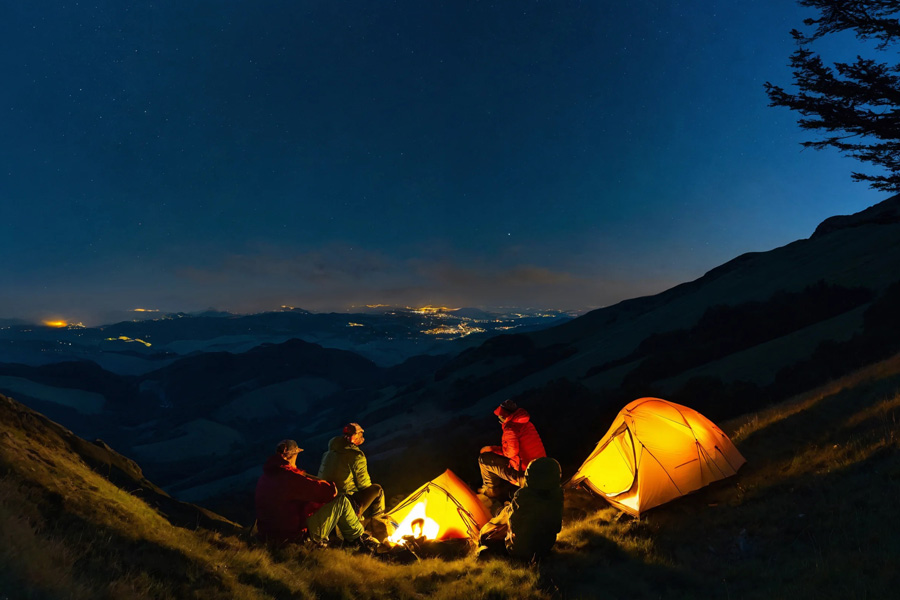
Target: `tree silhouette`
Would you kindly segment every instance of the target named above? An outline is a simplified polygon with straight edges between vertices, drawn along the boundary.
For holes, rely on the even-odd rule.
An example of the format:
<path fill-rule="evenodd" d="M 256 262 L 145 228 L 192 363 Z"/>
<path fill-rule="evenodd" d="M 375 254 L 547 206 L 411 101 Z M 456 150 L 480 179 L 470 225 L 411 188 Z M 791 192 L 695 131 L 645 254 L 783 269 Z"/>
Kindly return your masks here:
<path fill-rule="evenodd" d="M 792 94 L 768 82 L 764 85 L 772 106 L 783 106 L 799 112 L 804 117 L 797 121 L 801 128 L 817 133 L 820 139 L 801 143 L 805 147 L 820 149 L 832 147 L 849 156 L 885 169 L 883 174 L 851 173 L 854 180 L 868 182 L 871 188 L 892 192 L 900 192 L 900 64 L 879 61 L 858 55 L 853 63 L 836 62 L 831 66 L 826 65 L 822 57 L 809 49 L 811 44 L 824 36 L 852 31 L 857 39 L 877 41 L 872 51 L 892 56 L 891 48 L 900 38 L 900 3 L 896 0 L 797 0 L 800 5 L 818 10 L 820 17 L 804 19 L 804 24 L 813 31 L 808 35 L 794 29 L 791 33 L 799 47 L 790 57 L 794 83 L 799 93 Z"/>

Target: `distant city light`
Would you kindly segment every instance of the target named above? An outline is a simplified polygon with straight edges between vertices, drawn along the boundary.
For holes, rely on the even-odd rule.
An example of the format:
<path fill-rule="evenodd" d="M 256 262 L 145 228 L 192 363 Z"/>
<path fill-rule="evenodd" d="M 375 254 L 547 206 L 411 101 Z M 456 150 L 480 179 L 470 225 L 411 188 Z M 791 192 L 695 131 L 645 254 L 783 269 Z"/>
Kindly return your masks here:
<path fill-rule="evenodd" d="M 436 307 L 428 305 L 423 307 L 415 308 L 409 308 L 413 313 L 420 314 L 437 314 L 457 311 L 461 309 L 457 308 L 441 307 Z"/>
<path fill-rule="evenodd" d="M 146 347 L 150 347 L 152 344 L 141 339 L 135 338 L 130 338 L 126 336 L 120 336 L 116 338 L 111 337 L 106 339 L 106 341 L 114 341 L 133 342 L 137 342 L 142 344 L 146 346 Z"/>
<path fill-rule="evenodd" d="M 149 312 L 153 313 L 160 312 L 159 309 L 150 309 L 140 308 L 136 308 L 132 310 L 134 311 L 132 312 Z"/>
<path fill-rule="evenodd" d="M 464 323 L 461 323 L 455 327 L 451 326 L 440 326 L 432 329 L 426 330 L 423 333 L 430 335 L 441 336 L 450 336 L 454 338 L 461 338 L 476 333 L 480 333 L 486 330 L 478 327 L 470 327 Z"/>
<path fill-rule="evenodd" d="M 45 320 L 41 323 L 45 326 L 55 328 L 63 328 L 68 326 L 68 322 L 64 320 Z"/>

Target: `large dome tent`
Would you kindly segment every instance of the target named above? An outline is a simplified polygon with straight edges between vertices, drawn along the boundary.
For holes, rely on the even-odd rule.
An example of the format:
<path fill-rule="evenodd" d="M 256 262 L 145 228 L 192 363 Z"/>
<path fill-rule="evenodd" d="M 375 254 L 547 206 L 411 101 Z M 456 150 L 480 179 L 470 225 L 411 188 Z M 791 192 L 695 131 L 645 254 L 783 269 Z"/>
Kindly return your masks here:
<path fill-rule="evenodd" d="M 734 474 L 746 461 L 727 436 L 711 421 L 693 409 L 658 398 L 640 398 L 626 405 L 618 414 L 608 431 L 568 483 L 570 487 L 582 484 L 605 499 L 616 508 L 636 517 L 645 511 Z"/>

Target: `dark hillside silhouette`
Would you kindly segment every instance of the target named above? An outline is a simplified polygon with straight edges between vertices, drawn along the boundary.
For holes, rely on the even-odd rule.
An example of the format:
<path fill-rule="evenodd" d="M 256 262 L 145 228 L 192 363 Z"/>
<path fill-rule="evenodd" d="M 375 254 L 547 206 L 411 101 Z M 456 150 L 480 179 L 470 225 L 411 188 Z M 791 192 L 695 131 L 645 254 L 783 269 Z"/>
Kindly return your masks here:
<path fill-rule="evenodd" d="M 900 351 L 900 298 L 900 280 L 882 292 L 865 312 L 863 330 L 845 342 L 827 341 L 820 343 L 809 357 L 784 367 L 778 371 L 772 384 L 763 387 L 744 381 L 725 382 L 715 377 L 700 377 L 692 379 L 671 396 L 673 401 L 692 404 L 712 418 L 719 419 L 730 418 L 747 411 L 758 410 L 770 404 L 779 402 L 790 396 L 840 377 L 867 364 L 889 357 Z"/>
<path fill-rule="evenodd" d="M 746 303 L 735 306 L 718 305 L 708 308 L 693 328 L 653 335 L 640 344 L 637 351 L 619 362 L 626 363 L 643 357 L 641 364 L 626 376 L 623 385 L 633 387 L 639 382 L 647 383 L 675 375 L 688 369 L 790 333 L 858 307 L 871 299 L 874 292 L 861 288 L 850 289 L 821 282 L 797 292 L 778 292 L 767 301 Z"/>
<path fill-rule="evenodd" d="M 101 394 L 109 401 L 113 403 L 130 401 L 136 393 L 136 386 L 133 379 L 117 375 L 107 371 L 91 361 L 70 361 L 37 366 L 5 363 L 0 363 L 0 375 L 19 377 L 40 381 L 47 385 L 77 389 Z"/>
<path fill-rule="evenodd" d="M 350 352 L 325 348 L 296 339 L 280 344 L 265 344 L 242 354 L 220 353 L 208 353 L 178 360 L 170 366 L 149 374 L 141 380 L 159 382 L 168 402 L 173 404 L 173 412 L 202 415 L 221 405 L 242 391 L 241 386 L 251 389 L 285 381 L 306 375 L 320 377 L 340 383 L 345 389 L 359 387 L 375 387 L 385 382 L 384 371 L 370 361 Z"/>
<path fill-rule="evenodd" d="M 21 431 L 33 441 L 39 443 L 49 451 L 71 453 L 81 459 L 93 470 L 114 484 L 141 498 L 150 505 L 165 513 L 172 523 L 179 526 L 193 528 L 199 526 L 224 533 L 239 533 L 243 527 L 202 507 L 179 501 L 171 496 L 145 477 L 140 466 L 132 460 L 120 454 L 98 439 L 91 443 L 75 435 L 70 431 L 14 400 L 0 394 L 0 420 L 7 426 Z M 65 510 L 58 497 L 51 495 L 46 498 L 49 504 L 41 510 L 60 512 Z M 7 474 L 0 470 L 0 475 Z"/>

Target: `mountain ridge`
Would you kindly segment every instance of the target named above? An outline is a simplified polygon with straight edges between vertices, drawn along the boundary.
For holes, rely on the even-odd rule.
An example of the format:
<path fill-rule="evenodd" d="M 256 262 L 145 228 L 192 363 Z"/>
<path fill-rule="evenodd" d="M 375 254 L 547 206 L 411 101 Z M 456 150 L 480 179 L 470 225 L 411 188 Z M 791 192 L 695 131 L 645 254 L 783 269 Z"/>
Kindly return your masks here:
<path fill-rule="evenodd" d="M 28 440 L 46 450 L 40 459 L 52 465 L 52 456 L 59 452 L 67 452 L 81 460 L 93 471 L 117 487 L 127 489 L 164 515 L 174 525 L 182 527 L 201 527 L 215 531 L 233 534 L 241 532 L 243 527 L 200 506 L 177 500 L 145 477 L 140 466 L 133 460 L 118 453 L 100 439 L 89 442 L 41 414 L 0 393 L 0 420 L 5 426 L 4 444 L 9 448 L 16 442 L 11 431 L 22 433 Z M 5 468 L 7 472 L 11 469 L 7 464 Z"/>

